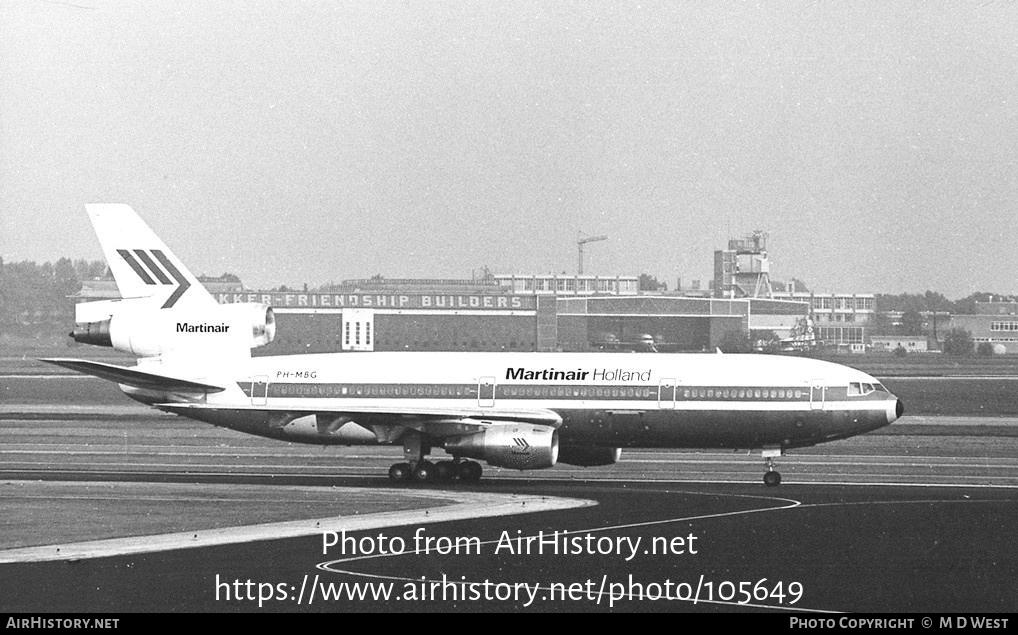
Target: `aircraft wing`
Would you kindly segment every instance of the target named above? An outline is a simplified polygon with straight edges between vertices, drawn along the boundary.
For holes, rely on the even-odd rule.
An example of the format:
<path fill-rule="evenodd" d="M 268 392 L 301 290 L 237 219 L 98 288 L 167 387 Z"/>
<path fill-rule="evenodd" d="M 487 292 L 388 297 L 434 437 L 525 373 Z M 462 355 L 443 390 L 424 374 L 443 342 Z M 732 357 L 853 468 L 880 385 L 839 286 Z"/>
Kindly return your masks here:
<path fill-rule="evenodd" d="M 558 428 L 562 423 L 561 415 L 547 409 L 521 409 L 462 407 L 416 407 L 360 405 L 331 409 L 296 409 L 292 407 L 265 405 L 229 405 L 165 403 L 154 405 L 160 409 L 181 414 L 198 410 L 225 410 L 266 412 L 294 416 L 315 415 L 339 418 L 344 417 L 364 425 L 395 425 L 418 428 L 438 436 L 443 436 L 441 431 L 447 428 L 458 430 L 461 435 L 464 428 L 480 429 L 502 423 L 527 423 Z"/>
<path fill-rule="evenodd" d="M 173 392 L 223 392 L 225 388 L 209 384 L 140 371 L 136 369 L 86 360 L 63 358 L 46 358 L 38 360 L 117 383 L 144 389 Z"/>

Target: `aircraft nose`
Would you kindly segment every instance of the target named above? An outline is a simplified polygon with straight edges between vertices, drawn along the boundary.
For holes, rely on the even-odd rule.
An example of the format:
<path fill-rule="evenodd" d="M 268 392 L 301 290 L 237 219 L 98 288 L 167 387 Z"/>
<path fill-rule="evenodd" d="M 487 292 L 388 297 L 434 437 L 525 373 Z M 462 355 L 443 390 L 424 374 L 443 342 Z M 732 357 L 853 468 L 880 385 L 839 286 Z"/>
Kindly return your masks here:
<path fill-rule="evenodd" d="M 896 399 L 894 409 L 892 413 L 889 408 L 888 411 L 888 424 L 892 423 L 898 419 L 903 415 L 905 411 L 905 407 L 903 403 L 900 399 Z"/>

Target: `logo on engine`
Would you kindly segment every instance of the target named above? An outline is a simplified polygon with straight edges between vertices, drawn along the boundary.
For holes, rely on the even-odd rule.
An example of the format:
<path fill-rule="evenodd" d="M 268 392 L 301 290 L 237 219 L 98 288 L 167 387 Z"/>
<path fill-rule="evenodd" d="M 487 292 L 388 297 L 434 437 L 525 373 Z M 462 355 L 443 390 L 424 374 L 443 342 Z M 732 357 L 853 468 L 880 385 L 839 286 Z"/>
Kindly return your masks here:
<path fill-rule="evenodd" d="M 172 285 L 176 283 L 177 287 L 160 308 L 172 308 L 179 299 L 191 285 L 161 250 L 153 249 L 150 254 L 144 250 L 134 250 L 137 260 L 129 250 L 118 249 L 117 252 L 146 285 Z M 160 268 L 159 263 L 165 270 Z"/>
<path fill-rule="evenodd" d="M 515 444 L 515 447 L 510 448 L 511 454 L 529 454 L 531 446 L 526 440 L 525 438 L 519 437 L 515 437 L 513 440 Z"/>

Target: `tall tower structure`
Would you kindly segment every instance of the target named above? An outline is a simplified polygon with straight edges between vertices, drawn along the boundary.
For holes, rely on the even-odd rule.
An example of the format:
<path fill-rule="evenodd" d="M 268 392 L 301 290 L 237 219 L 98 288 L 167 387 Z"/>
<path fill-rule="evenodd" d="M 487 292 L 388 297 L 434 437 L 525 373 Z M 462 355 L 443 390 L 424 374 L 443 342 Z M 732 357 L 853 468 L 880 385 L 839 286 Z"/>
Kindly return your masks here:
<path fill-rule="evenodd" d="M 585 238 L 581 236 L 577 239 L 578 251 L 578 274 L 583 275 L 584 253 L 584 245 L 593 242 L 603 241 L 608 239 L 607 235 L 594 236 Z"/>
<path fill-rule="evenodd" d="M 728 249 L 715 251 L 714 282 L 714 296 L 721 298 L 772 298 L 772 290 L 769 277 L 770 265 L 766 246 L 768 234 L 756 229 L 751 235 L 740 239 L 729 239 Z"/>

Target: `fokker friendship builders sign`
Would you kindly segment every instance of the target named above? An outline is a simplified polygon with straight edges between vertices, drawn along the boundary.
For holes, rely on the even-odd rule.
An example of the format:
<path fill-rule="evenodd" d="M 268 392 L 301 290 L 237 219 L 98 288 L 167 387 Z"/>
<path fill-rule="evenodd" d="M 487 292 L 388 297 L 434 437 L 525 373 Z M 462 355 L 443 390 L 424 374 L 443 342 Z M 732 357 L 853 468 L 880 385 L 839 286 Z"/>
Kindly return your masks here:
<path fill-rule="evenodd" d="M 350 294 L 323 293 L 259 292 L 221 293 L 214 294 L 220 304 L 258 302 L 278 308 L 315 308 L 338 309 L 346 308 L 399 309 L 463 310 L 535 310 L 535 296 L 479 295 L 418 294 L 368 294 L 364 293 Z"/>

